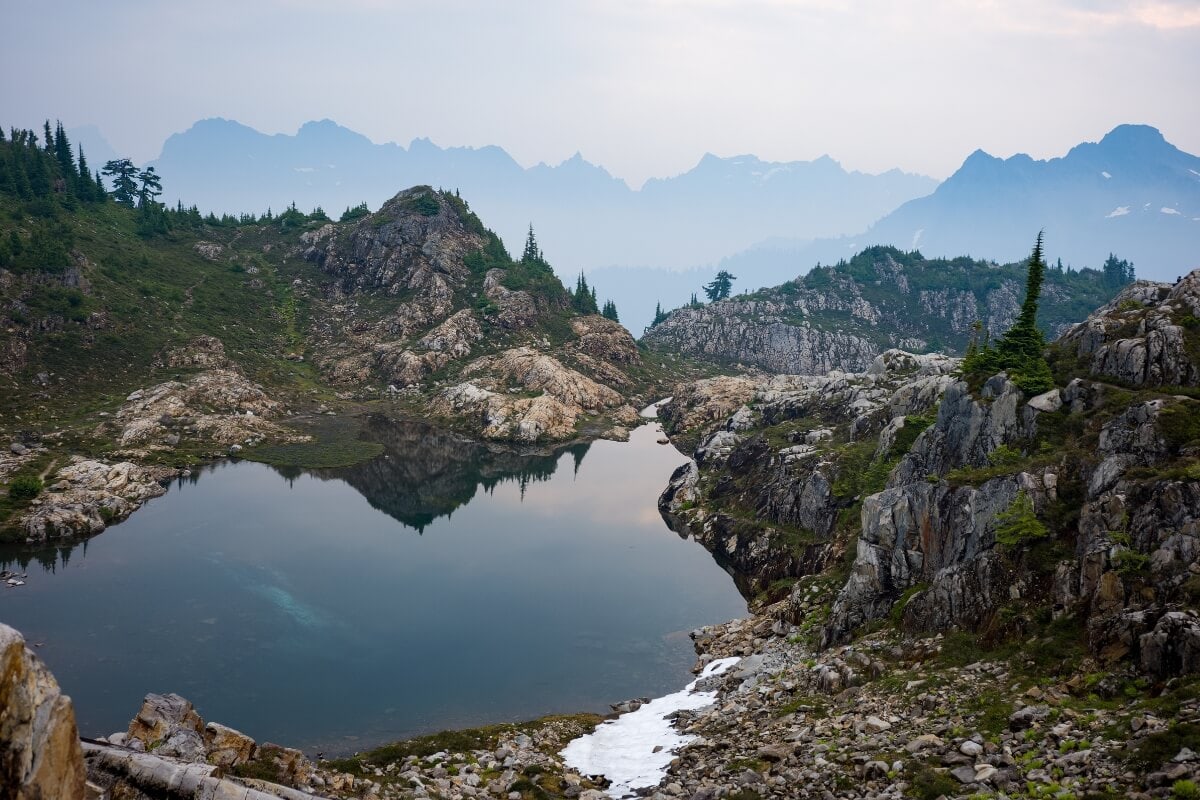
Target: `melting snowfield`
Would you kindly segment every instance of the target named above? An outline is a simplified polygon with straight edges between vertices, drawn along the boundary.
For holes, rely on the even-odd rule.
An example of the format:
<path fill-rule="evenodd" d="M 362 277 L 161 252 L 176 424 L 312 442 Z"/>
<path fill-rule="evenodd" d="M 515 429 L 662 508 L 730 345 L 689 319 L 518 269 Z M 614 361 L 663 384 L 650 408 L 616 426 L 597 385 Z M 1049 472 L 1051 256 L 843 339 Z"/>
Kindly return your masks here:
<path fill-rule="evenodd" d="M 635 710 L 598 726 L 594 732 L 572 741 L 561 752 L 566 765 L 585 775 L 603 775 L 612 783 L 607 792 L 612 798 L 634 797 L 637 789 L 657 785 L 663 778 L 676 751 L 696 737 L 679 733 L 666 717 L 677 711 L 703 708 L 715 700 L 716 692 L 695 691 L 697 684 L 703 679 L 724 673 L 741 659 L 733 657 L 714 661 L 706 666 L 698 678 L 690 683 L 681 691 L 655 699 Z"/>

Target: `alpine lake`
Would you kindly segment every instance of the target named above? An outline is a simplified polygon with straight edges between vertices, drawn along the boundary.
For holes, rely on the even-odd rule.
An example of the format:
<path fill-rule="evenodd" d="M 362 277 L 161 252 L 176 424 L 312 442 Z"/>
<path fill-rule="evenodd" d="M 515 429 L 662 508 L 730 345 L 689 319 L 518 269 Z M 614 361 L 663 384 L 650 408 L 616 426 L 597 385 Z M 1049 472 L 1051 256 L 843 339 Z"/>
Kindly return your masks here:
<path fill-rule="evenodd" d="M 175 481 L 167 493 L 96 537 L 73 546 L 0 549 L 0 566 L 27 572 L 26 586 L 0 589 L 0 620 L 20 630 L 74 702 L 81 735 L 95 737 L 126 729 L 147 692 L 177 692 L 192 701 L 204 719 L 221 722 L 262 740 L 336 755 L 439 730 L 530 719 L 549 713 L 608 712 L 610 703 L 674 692 L 690 680 L 695 658 L 688 631 L 745 615 L 747 608 L 732 579 L 701 546 L 670 531 L 655 504 L 673 469 L 686 461 L 673 447 L 659 445 L 660 427 L 648 420 L 624 443 L 600 441 L 531 452 L 485 445 L 419 422 L 372 418 L 366 432 L 385 449 L 373 460 L 337 470 L 287 470 L 249 461 L 223 461 Z"/>

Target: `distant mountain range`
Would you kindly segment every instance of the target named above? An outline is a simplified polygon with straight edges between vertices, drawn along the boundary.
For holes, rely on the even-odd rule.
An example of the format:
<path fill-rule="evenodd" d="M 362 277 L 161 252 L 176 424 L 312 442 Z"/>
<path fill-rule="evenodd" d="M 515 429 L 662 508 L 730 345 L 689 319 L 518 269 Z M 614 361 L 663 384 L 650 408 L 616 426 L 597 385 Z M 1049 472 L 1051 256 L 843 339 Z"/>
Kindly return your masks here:
<path fill-rule="evenodd" d="M 622 312 L 636 301 L 645 285 L 652 285 L 665 309 L 681 305 L 722 267 L 739 277 L 734 291 L 752 290 L 790 280 L 818 263 L 831 264 L 877 244 L 919 251 L 928 258 L 967 255 L 1006 263 L 1027 257 L 1037 231 L 1044 229 L 1049 257 L 1077 267 L 1100 267 L 1110 252 L 1133 262 L 1139 277 L 1170 281 L 1200 265 L 1200 157 L 1183 152 L 1165 140 L 1157 129 L 1143 125 L 1120 125 L 1096 143 L 1077 144 L 1064 157 L 1038 161 L 1022 153 L 1003 160 L 977 150 L 930 195 L 908 201 L 858 234 L 812 240 L 799 237 L 767 239 L 710 267 L 683 275 L 653 275 L 607 268 L 588 275 L 601 294 L 611 295 Z"/>
<path fill-rule="evenodd" d="M 305 123 L 295 135 L 267 135 L 228 119 L 206 119 L 167 139 L 154 165 L 163 177 L 164 197 L 221 213 L 258 212 L 295 202 L 305 212 L 320 204 L 334 219 L 347 207 L 366 201 L 373 210 L 399 190 L 419 183 L 459 191 L 477 213 L 492 224 L 511 249 L 519 249 L 532 222 L 546 256 L 565 277 L 608 264 L 679 268 L 708 264 L 771 236 L 829 236 L 864 227 L 903 202 L 934 190 L 935 180 L 894 170 L 878 175 L 849 172 L 828 156 L 809 162 L 771 163 L 749 156 L 727 158 L 705 155 L 693 169 L 676 177 L 650 180 L 637 191 L 578 154 L 556 166 L 522 167 L 500 147 L 440 147 L 423 138 L 408 145 L 378 144 L 329 120 Z"/>
<path fill-rule="evenodd" d="M 1023 258 L 1038 230 L 1045 229 L 1049 256 L 1075 266 L 1099 266 L 1110 251 L 1135 263 L 1139 276 L 1168 280 L 1200 264 L 1200 158 L 1177 150 L 1153 127 L 1122 124 L 1096 143 L 1081 143 L 1062 157 L 1043 161 L 1021 154 L 1003 160 L 976 150 L 945 183 L 895 170 L 878 175 L 846 171 L 828 155 L 810 162 L 767 163 L 749 155 L 727 158 L 705 155 L 694 168 L 676 177 L 650 180 L 638 191 L 577 155 L 556 166 L 522 167 L 500 147 L 442 148 L 423 138 L 408 145 L 378 144 L 329 120 L 307 123 L 294 135 L 267 135 L 230 120 L 208 119 L 168 139 L 154 164 L 163 176 L 165 197 L 219 212 L 259 212 L 294 202 L 304 211 L 320 205 L 335 219 L 345 207 L 366 201 L 373 210 L 400 188 L 422 183 L 457 189 L 515 251 L 532 223 L 548 259 L 568 282 L 583 269 L 601 297 L 615 300 L 623 321 L 636 334 L 649 324 L 657 301 L 666 309 L 681 305 L 722 267 L 738 275 L 735 292 L 778 284 L 804 273 L 816 263 L 833 263 L 877 243 L 918 250 L 928 257 L 968 255 L 1004 262 Z M 94 129 L 76 129 L 93 163 L 108 147 Z"/>

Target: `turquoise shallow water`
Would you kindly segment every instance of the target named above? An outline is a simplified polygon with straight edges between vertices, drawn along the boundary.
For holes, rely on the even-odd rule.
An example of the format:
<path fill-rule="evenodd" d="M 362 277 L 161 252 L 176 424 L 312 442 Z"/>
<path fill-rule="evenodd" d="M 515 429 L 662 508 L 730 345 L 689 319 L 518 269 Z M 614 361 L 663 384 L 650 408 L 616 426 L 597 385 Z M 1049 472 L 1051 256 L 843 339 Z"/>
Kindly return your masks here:
<path fill-rule="evenodd" d="M 127 520 L 80 546 L 38 552 L 0 551 L 0 562 L 29 571 L 27 586 L 0 590 L 0 620 L 22 631 L 74 700 L 82 733 L 95 736 L 125 728 L 147 691 L 178 692 L 193 701 L 204 716 L 264 739 L 336 754 L 423 732 L 574 711 L 604 711 L 611 702 L 675 691 L 689 680 L 694 658 L 688 630 L 743 615 L 746 607 L 729 577 L 700 546 L 671 533 L 655 509 L 656 497 L 682 458 L 673 448 L 656 445 L 656 425 L 642 426 L 626 444 L 603 441 L 535 456 L 488 448 L 421 424 L 375 421 L 371 433 L 386 444 L 385 456 L 349 470 L 297 474 L 249 462 L 223 463 L 175 486 Z"/>

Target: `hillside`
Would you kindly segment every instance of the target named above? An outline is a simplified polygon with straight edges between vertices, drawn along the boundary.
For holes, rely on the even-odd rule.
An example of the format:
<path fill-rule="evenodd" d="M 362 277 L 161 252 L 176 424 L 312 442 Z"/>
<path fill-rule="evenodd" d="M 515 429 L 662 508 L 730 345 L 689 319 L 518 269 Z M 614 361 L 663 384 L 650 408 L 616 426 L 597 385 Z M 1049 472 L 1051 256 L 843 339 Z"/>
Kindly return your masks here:
<path fill-rule="evenodd" d="M 564 290 L 530 232 L 523 257 L 515 260 L 458 195 L 421 186 L 399 193 L 375 213 L 358 212 L 340 223 L 290 208 L 279 214 L 219 218 L 182 207 L 164 208 L 149 195 L 123 205 L 100 194 L 90 176 L 84 181 L 68 146 L 62 159 L 24 135 L 0 148 L 0 342 L 0 482 L 21 476 L 60 486 L 60 493 L 25 519 L 25 534 L 36 539 L 97 531 L 161 491 L 162 470 L 229 453 L 285 465 L 336 467 L 377 454 L 380 445 L 360 442 L 362 412 L 420 416 L 478 438 L 528 445 L 600 435 L 622 437 L 655 383 L 679 361 L 646 363 L 626 329 L 594 312 L 595 300 Z M 0 501 L 0 520 L 31 508 L 13 496 Z M 97 459 L 67 466 L 71 455 Z"/>
<path fill-rule="evenodd" d="M 1024 284 L 1024 267 L 1017 263 L 1002 265 L 967 258 L 927 259 L 918 252 L 904 252 L 892 247 L 873 247 L 831 267 L 816 267 L 805 275 L 781 285 L 705 305 L 678 308 L 644 334 L 642 341 L 653 349 L 677 352 L 723 364 L 743 364 L 781 373 L 820 374 L 834 369 L 861 371 L 882 351 L 895 347 L 916 352 L 964 353 L 978 320 L 992 337 L 1008 329 L 1018 312 Z M 1115 292 L 1120 283 L 1094 270 L 1069 271 L 1050 269 L 1043 297 L 1041 323 L 1052 336 L 1081 319 Z"/>

